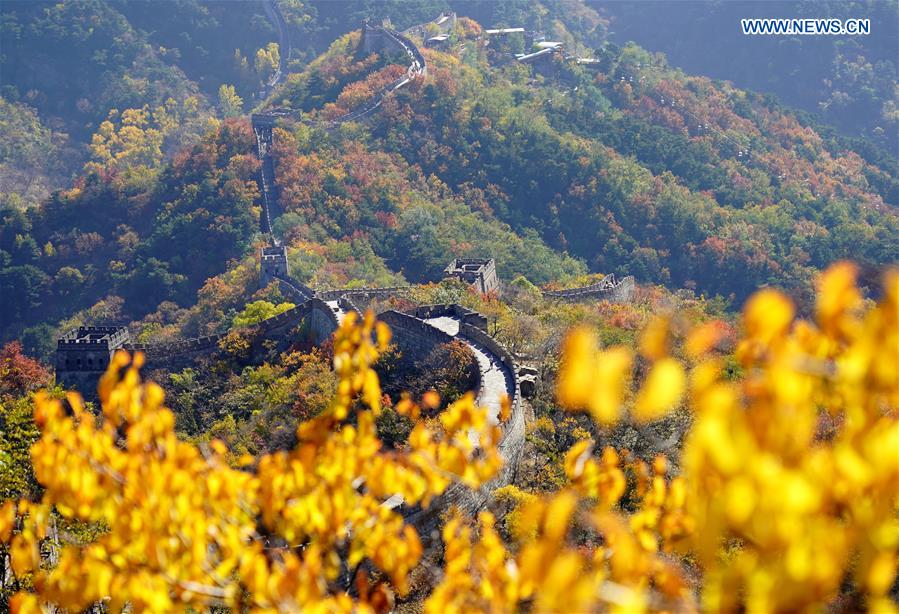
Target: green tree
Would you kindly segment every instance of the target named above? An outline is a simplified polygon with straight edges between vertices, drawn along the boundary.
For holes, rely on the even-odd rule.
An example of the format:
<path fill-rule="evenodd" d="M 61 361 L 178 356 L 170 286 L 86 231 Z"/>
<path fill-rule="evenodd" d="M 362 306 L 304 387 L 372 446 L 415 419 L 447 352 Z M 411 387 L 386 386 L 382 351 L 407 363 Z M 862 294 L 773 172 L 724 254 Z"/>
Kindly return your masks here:
<path fill-rule="evenodd" d="M 80 287 L 84 282 L 84 276 L 78 268 L 67 266 L 63 266 L 56 274 L 54 280 L 57 291 L 61 294 L 66 295 Z"/>

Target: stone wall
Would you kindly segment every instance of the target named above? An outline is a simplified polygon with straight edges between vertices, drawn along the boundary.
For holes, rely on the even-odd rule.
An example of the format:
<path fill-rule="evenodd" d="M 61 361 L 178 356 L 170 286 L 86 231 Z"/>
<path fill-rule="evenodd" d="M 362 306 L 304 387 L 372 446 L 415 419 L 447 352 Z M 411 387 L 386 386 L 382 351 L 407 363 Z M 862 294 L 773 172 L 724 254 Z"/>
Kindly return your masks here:
<path fill-rule="evenodd" d="M 259 278 L 261 287 L 265 287 L 275 279 L 282 278 L 289 279 L 289 263 L 288 263 L 286 246 L 282 245 L 263 246 L 260 253 L 260 271 Z"/>
<path fill-rule="evenodd" d="M 277 277 L 281 291 L 289 298 L 296 301 L 303 301 L 307 300 L 316 294 L 315 291 L 292 277 L 284 276 Z"/>
<path fill-rule="evenodd" d="M 389 298 L 396 295 L 408 292 L 414 286 L 398 286 L 396 287 L 366 287 L 316 291 L 315 295 L 325 300 L 335 300 L 347 296 L 374 299 L 380 299 Z"/>
<path fill-rule="evenodd" d="M 458 304 L 442 304 L 440 305 L 426 305 L 416 308 L 414 315 L 419 318 L 424 319 L 439 317 L 451 317 L 465 323 L 475 326 L 483 331 L 487 331 L 487 317 L 475 311 Z"/>
<path fill-rule="evenodd" d="M 310 327 L 310 332 L 314 343 L 320 344 L 329 339 L 339 325 L 338 315 L 330 305 L 316 296 L 309 301 L 310 313 L 309 321 Z"/>
<path fill-rule="evenodd" d="M 413 316 L 393 310 L 389 310 L 378 315 L 378 319 L 389 325 L 393 333 L 393 339 L 404 354 L 415 360 L 423 360 L 432 351 L 441 344 L 452 342 L 454 337 Z"/>
<path fill-rule="evenodd" d="M 363 312 L 355 303 L 349 296 L 342 296 L 338 299 L 338 304 L 343 311 L 347 313 L 353 312 L 361 316 Z"/>
<path fill-rule="evenodd" d="M 386 38 L 383 27 L 377 26 L 372 26 L 365 22 L 362 29 L 361 48 L 362 52 L 367 55 L 381 50 L 387 45 Z"/>
<path fill-rule="evenodd" d="M 145 344 L 133 343 L 127 344 L 121 348 L 131 352 L 144 352 L 147 368 L 175 370 L 189 366 L 196 358 L 214 354 L 219 351 L 219 343 L 227 334 L 222 333 L 197 338 L 183 339 L 168 343 L 156 344 Z M 264 338 L 280 338 L 301 324 L 311 314 L 312 305 L 309 300 L 287 311 L 262 321 L 247 331 L 254 331 Z"/>
<path fill-rule="evenodd" d="M 502 437 L 498 447 L 504 461 L 503 467 L 492 481 L 476 491 L 458 483 L 454 483 L 426 509 L 416 506 L 405 509 L 404 515 L 409 523 L 414 525 L 424 540 L 437 544 L 444 521 L 443 515 L 447 509 L 457 508 L 470 517 L 474 517 L 487 503 L 493 490 L 509 484 L 513 481 L 525 445 L 525 419 L 517 373 L 513 357 L 507 349 L 476 326 L 462 322 L 460 326 L 460 337 L 475 342 L 497 356 L 510 373 L 514 388 L 509 391 L 512 412 L 508 421 L 501 425 Z"/>
<path fill-rule="evenodd" d="M 543 291 L 544 296 L 568 301 L 589 300 L 605 300 L 612 302 L 622 303 L 631 301 L 635 287 L 635 281 L 633 276 L 629 276 L 617 281 L 612 274 L 597 283 L 582 287 L 556 291 Z"/>
<path fill-rule="evenodd" d="M 115 351 L 129 342 L 130 338 L 127 328 L 115 326 L 81 326 L 66 333 L 57 341 L 56 362 L 56 377 L 57 383 L 68 389 L 73 388 L 84 392 L 84 396 L 91 400 L 95 399 L 99 379 L 106 370 Z"/>

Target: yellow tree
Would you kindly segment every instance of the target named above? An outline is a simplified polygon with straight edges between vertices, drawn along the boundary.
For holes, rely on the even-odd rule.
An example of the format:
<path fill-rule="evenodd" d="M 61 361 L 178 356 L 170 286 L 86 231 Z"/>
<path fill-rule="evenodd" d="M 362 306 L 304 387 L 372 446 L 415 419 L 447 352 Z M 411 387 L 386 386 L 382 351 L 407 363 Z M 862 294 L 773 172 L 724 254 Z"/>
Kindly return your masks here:
<path fill-rule="evenodd" d="M 820 608 L 838 596 L 845 578 L 854 577 L 854 589 L 872 612 L 896 612 L 887 594 L 895 582 L 899 524 L 899 271 L 888 272 L 881 303 L 866 307 L 855 284 L 855 266 L 841 262 L 821 276 L 815 320 L 796 320 L 792 302 L 776 290 L 762 290 L 747 303 L 743 316 L 744 334 L 736 353 L 747 375 L 737 383 L 725 377 L 723 361 L 710 353 L 724 329 L 711 322 L 690 332 L 684 346 L 694 363 L 689 372 L 667 355 L 669 329 L 661 319 L 645 332 L 640 351 L 652 364 L 640 391 L 626 404 L 632 356 L 628 348 L 597 349 L 596 339 L 587 329 L 574 332 L 567 341 L 559 387 L 560 400 L 572 409 L 587 409 L 601 425 L 622 419 L 622 405 L 630 405 L 633 421 L 653 420 L 675 407 L 686 390 L 695 421 L 683 450 L 683 472 L 669 479 L 665 459 L 657 458 L 651 469 L 642 463 L 631 464 L 641 503 L 629 516 L 613 509 L 626 490 L 620 455 L 608 447 L 597 460 L 587 440 L 574 445 L 564 460 L 571 486 L 545 502 L 529 501 L 517 519 L 519 540 L 514 557 L 498 539 L 491 514 L 480 515 L 477 536 L 457 517 L 444 528 L 448 572 L 427 603 L 428 611 L 512 610 L 523 601 L 534 601 L 536 611 L 590 610 L 599 607 L 625 612 L 674 609 L 714 611 L 800 611 Z M 674 554 L 690 554 L 702 576 L 697 604 Z M 565 537 L 576 523 L 594 530 L 603 544 L 594 548 L 573 548 Z"/>
<path fill-rule="evenodd" d="M 632 353 L 626 348 L 599 349 L 590 331 L 576 330 L 566 342 L 558 393 L 567 408 L 589 411 L 599 424 L 654 421 L 687 400 L 695 415 L 677 476 L 661 456 L 648 464 L 609 447 L 596 454 L 591 440 L 578 441 L 565 455 L 566 488 L 550 497 L 517 496 L 512 544 L 502 542 L 493 515 L 482 511 L 475 522 L 451 512 L 442 530 L 445 570 L 425 605 L 427 612 L 510 611 L 524 605 L 536 611 L 642 610 L 791 611 L 818 608 L 835 598 L 849 575 L 871 611 L 894 611 L 886 594 L 895 581 L 899 528 L 899 272 L 888 273 L 881 302 L 865 305 L 856 287 L 854 266 L 840 263 L 822 275 L 814 320 L 797 320 L 787 297 L 766 289 L 747 302 L 737 357 L 747 375 L 740 382 L 729 379 L 713 350 L 723 329 L 710 323 L 689 332 L 683 346 L 691 362 L 686 367 L 669 356 L 671 328 L 659 319 L 644 332 L 639 351 L 651 366 L 638 392 L 630 393 Z M 389 331 L 368 317 L 361 325 L 348 318 L 335 337 L 334 367 L 339 379 L 338 392 L 327 412 L 299 426 L 297 448 L 258 458 L 231 458 L 221 442 L 198 448 L 177 440 L 159 388 L 139 381 L 136 364 L 120 353 L 101 384 L 102 417 L 85 412 L 74 394 L 67 407 L 40 394 L 34 414 L 42 435 L 31 451 L 36 476 L 45 489 L 41 502 L 7 502 L 0 510 L 0 540 L 7 545 L 15 578 L 33 582 L 34 592 L 21 591 L 11 602 L 14 610 L 30 611 L 50 602 L 75 610 L 101 600 L 114 608 L 166 610 L 221 604 L 255 610 L 367 610 L 391 607 L 389 586 L 360 573 L 354 597 L 347 591 L 345 571 L 364 562 L 379 569 L 402 594 L 423 550 L 418 535 L 386 501 L 429 504 L 456 480 L 477 488 L 497 473 L 499 431 L 469 396 L 449 407 L 434 424 L 417 422 L 406 451 L 384 453 L 373 429 L 382 394 L 371 364 L 389 341 Z M 43 567 L 38 550 L 54 517 L 93 524 L 101 533 L 89 544 L 68 544 Z M 415 417 L 419 408 L 403 400 L 396 411 Z M 698 587 L 690 583 L 688 565 L 702 578 Z M 631 497 L 626 514 L 619 505 L 625 495 Z"/>
<path fill-rule="evenodd" d="M 234 86 L 226 84 L 222 84 L 219 89 L 218 94 L 220 111 L 224 117 L 236 117 L 241 115 L 243 111 L 243 99 L 238 95 Z"/>
<path fill-rule="evenodd" d="M 267 82 L 272 75 L 277 71 L 280 64 L 280 56 L 279 45 L 273 42 L 267 44 L 266 47 L 258 49 L 255 55 L 254 67 L 259 78 L 262 82 Z"/>
<path fill-rule="evenodd" d="M 35 474 L 45 489 L 41 502 L 7 502 L 0 509 L 0 541 L 7 543 L 16 580 L 31 580 L 36 591 L 18 593 L 11 601 L 14 610 L 32 611 L 47 603 L 78 610 L 100 601 L 111 608 L 162 611 L 223 605 L 257 610 L 350 609 L 353 603 L 338 573 L 366 561 L 380 568 L 397 590 L 406 591 L 408 571 L 416 565 L 423 550 L 417 534 L 386 501 L 399 498 L 409 505 L 428 504 L 456 480 L 475 488 L 493 476 L 501 463 L 496 448 L 500 428 L 488 424 L 486 410 L 475 407 L 471 394 L 451 406 L 439 417 L 440 428 L 419 423 L 410 434 L 408 452 L 382 453 L 373 422 L 380 409 L 381 390 L 371 364 L 388 344 L 390 331 L 369 316 L 360 325 L 350 315 L 335 337 L 334 366 L 341 382 L 329 410 L 299 427 L 297 448 L 258 458 L 231 458 L 221 441 L 198 447 L 176 439 L 173 414 L 163 407 L 163 391 L 154 384 L 141 382 L 138 371 L 143 359 L 118 352 L 100 385 L 101 416 L 86 411 L 77 395 L 69 394 L 66 405 L 41 393 L 36 400 L 35 417 L 42 436 L 32 449 Z M 55 513 L 65 522 L 91 523 L 101 533 L 92 543 L 63 545 L 52 568 L 41 567 L 38 551 Z M 364 610 L 390 600 L 383 581 L 359 595 L 357 607 Z M 413 413 L 418 409 L 408 401 L 397 406 L 400 412 Z"/>
<path fill-rule="evenodd" d="M 91 146 L 92 160 L 86 166 L 86 170 L 91 171 L 114 167 L 122 169 L 138 167 L 154 168 L 162 162 L 163 133 L 152 121 L 146 106 L 140 109 L 125 109 L 120 116 L 117 110 L 112 110 L 92 138 Z"/>

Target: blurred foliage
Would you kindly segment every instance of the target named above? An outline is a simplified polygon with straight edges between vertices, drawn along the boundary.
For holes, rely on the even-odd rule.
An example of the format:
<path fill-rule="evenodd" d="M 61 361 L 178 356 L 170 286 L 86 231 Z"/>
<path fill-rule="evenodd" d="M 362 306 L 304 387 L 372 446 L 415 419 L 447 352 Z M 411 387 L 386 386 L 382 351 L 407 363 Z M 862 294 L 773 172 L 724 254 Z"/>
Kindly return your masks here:
<path fill-rule="evenodd" d="M 677 320 L 656 317 L 641 333 L 636 353 L 626 346 L 600 348 L 592 331 L 577 328 L 566 340 L 558 389 L 560 400 L 570 411 L 585 410 L 600 424 L 654 422 L 684 404 L 694 413 L 679 468 L 659 454 L 648 462 L 609 445 L 598 454 L 589 431 L 575 427 L 561 456 L 562 476 L 555 492 L 541 494 L 508 485 L 493 492 L 491 508 L 473 519 L 451 510 L 442 528 L 443 574 L 425 597 L 424 611 L 507 611 L 526 605 L 540 611 L 794 610 L 855 603 L 877 612 L 895 609 L 887 596 L 896 578 L 899 426 L 896 415 L 899 398 L 899 272 L 887 273 L 881 302 L 865 302 L 857 287 L 855 265 L 840 262 L 819 278 L 814 320 L 795 319 L 795 306 L 780 292 L 768 289 L 754 295 L 744 309 L 735 355 L 746 374 L 736 381 L 726 375 L 719 351 L 728 328 L 715 321 L 682 330 L 685 361 L 673 356 Z M 351 314 L 336 333 L 333 363 L 338 382 L 324 411 L 299 423 L 290 451 L 253 456 L 232 441 L 238 424 L 230 415 L 210 431 L 221 436 L 196 446 L 173 437 L 174 416 L 162 406 L 164 393 L 138 376 L 141 358 L 119 353 L 100 385 L 102 415 L 86 412 L 76 394 L 67 396 L 68 410 L 42 392 L 35 398 L 35 420 L 41 436 L 32 447 L 35 476 L 45 490 L 0 506 L 0 541 L 9 561 L 13 610 L 27 612 L 51 603 L 81 609 L 99 601 L 138 608 L 183 609 L 223 606 L 256 610 L 322 607 L 333 610 L 389 611 L 407 591 L 424 549 L 415 530 L 381 502 L 397 494 L 425 505 L 455 480 L 475 489 L 493 477 L 503 461 L 496 448 L 501 433 L 467 395 L 430 421 L 421 419 L 421 407 L 405 397 L 391 410 L 414 421 L 405 451 L 383 450 L 374 428 L 386 408 L 373 363 L 389 345 L 389 330 L 369 316 L 360 324 Z M 103 526 L 76 541 L 55 529 L 58 522 Z M 639 386 L 632 390 L 633 361 L 640 359 L 649 367 Z M 537 421 L 544 440 L 556 428 Z M 426 394 L 421 405 L 435 406 Z"/>

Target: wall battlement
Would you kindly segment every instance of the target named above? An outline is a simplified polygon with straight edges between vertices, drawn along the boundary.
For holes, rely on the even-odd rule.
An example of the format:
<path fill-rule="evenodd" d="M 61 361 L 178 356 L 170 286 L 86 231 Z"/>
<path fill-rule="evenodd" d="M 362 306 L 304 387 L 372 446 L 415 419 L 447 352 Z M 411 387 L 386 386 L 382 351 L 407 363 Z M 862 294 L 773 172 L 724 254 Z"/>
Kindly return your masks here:
<path fill-rule="evenodd" d="M 414 315 L 419 318 L 426 319 L 440 317 L 451 317 L 458 320 L 463 323 L 471 325 L 481 330 L 486 332 L 487 328 L 487 317 L 480 313 L 458 304 L 443 304 L 441 305 L 426 305 L 416 308 Z"/>
<path fill-rule="evenodd" d="M 57 341 L 56 364 L 57 382 L 66 388 L 75 388 L 84 392 L 87 399 L 94 399 L 100 378 L 107 368 L 115 351 L 125 346 L 131 339 L 127 328 L 115 326 L 82 326 L 66 333 Z"/>
<path fill-rule="evenodd" d="M 260 284 L 263 288 L 273 281 L 282 278 L 289 279 L 289 266 L 286 247 L 282 245 L 264 246 L 261 251 L 260 262 Z"/>

